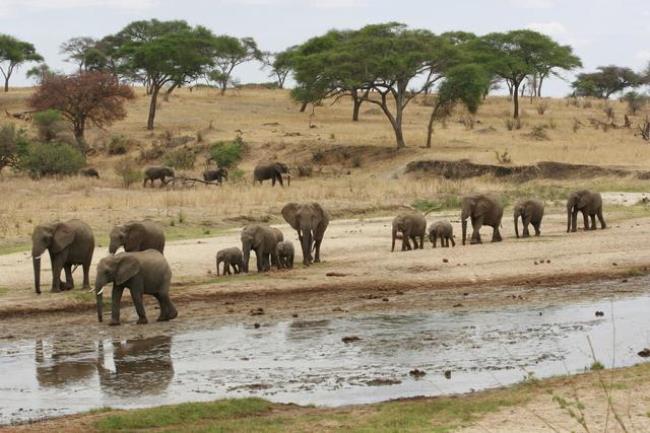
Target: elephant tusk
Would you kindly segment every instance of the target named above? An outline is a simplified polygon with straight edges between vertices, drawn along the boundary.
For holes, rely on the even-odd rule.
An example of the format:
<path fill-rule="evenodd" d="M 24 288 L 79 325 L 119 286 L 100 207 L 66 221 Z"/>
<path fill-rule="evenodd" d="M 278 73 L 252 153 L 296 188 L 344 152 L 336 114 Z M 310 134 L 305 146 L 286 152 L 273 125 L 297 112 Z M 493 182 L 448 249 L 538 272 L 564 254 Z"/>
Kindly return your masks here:
<path fill-rule="evenodd" d="M 103 287 L 97 292 L 97 296 L 102 295 L 104 291 L 104 287 Z"/>
<path fill-rule="evenodd" d="M 88 290 L 89 294 L 91 292 L 93 292 L 96 290 L 94 288 L 90 288 L 92 289 Z"/>
<path fill-rule="evenodd" d="M 40 260 L 42 256 L 42 254 L 38 256 L 33 256 L 33 259 L 36 260 Z"/>

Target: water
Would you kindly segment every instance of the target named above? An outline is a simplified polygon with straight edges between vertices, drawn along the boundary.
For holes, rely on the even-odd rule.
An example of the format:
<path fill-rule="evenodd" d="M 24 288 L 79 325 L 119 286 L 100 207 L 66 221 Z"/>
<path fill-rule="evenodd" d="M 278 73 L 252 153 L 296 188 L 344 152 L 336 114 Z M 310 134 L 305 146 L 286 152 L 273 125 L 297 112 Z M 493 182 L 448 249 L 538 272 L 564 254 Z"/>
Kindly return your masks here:
<path fill-rule="evenodd" d="M 598 360 L 607 367 L 632 365 L 643 360 L 636 353 L 648 345 L 650 333 L 650 296 L 546 308 L 523 307 L 496 311 L 443 312 L 368 315 L 315 321 L 296 320 L 263 325 L 258 330 L 249 325 L 225 326 L 216 329 L 130 341 L 79 341 L 73 337 L 35 341 L 18 341 L 0 346 L 0 423 L 4 424 L 78 412 L 101 407 L 129 408 L 231 397 L 259 396 L 273 401 L 336 406 L 357 403 L 368 403 L 403 397 L 457 393 L 516 383 L 530 373 L 540 377 L 584 371 L 593 361 L 587 338 L 591 339 Z M 409 371 L 416 368 L 425 371 L 427 375 L 418 379 L 410 376 Z M 360 340 L 346 344 L 341 339 L 346 336 L 358 336 Z M 605 312 L 605 317 L 595 317 L 596 310 Z M 451 372 L 451 379 L 445 378 L 445 372 Z"/>

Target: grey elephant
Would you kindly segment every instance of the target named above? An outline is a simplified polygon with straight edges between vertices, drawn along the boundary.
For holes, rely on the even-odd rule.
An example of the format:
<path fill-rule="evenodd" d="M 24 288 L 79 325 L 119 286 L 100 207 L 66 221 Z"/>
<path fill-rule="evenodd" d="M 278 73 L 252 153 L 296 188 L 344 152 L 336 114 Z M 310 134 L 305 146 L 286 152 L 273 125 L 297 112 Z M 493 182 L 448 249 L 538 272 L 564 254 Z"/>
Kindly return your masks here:
<path fill-rule="evenodd" d="M 397 215 L 392 222 L 392 242 L 391 251 L 394 252 L 396 239 L 401 237 L 402 241 L 402 246 L 401 250 L 404 251 L 414 249 L 424 249 L 424 239 L 426 232 L 426 220 L 423 215 L 415 212 L 408 212 Z M 413 241 L 413 248 L 411 245 L 410 241 Z"/>
<path fill-rule="evenodd" d="M 531 223 L 535 231 L 535 236 L 539 236 L 541 232 L 540 231 L 541 224 L 544 214 L 544 203 L 538 200 L 531 199 L 519 201 L 515 204 L 513 214 L 516 237 L 519 238 L 518 222 L 520 218 L 522 221 L 523 231 L 522 235 L 524 238 L 530 236 L 528 227 Z"/>
<path fill-rule="evenodd" d="M 143 187 L 146 187 L 148 181 L 153 188 L 154 184 L 154 180 L 160 180 L 160 187 L 165 186 L 169 181 L 175 177 L 175 173 L 173 169 L 168 167 L 160 166 L 153 166 L 145 169 L 144 174 L 144 178 Z"/>
<path fill-rule="evenodd" d="M 295 253 L 294 247 L 292 242 L 288 241 L 282 241 L 277 244 L 277 253 L 279 264 L 279 268 L 289 269 L 293 268 Z"/>
<path fill-rule="evenodd" d="M 84 168 L 79 171 L 79 175 L 86 177 L 91 177 L 99 179 L 100 177 L 98 171 L 94 168 Z"/>
<path fill-rule="evenodd" d="M 462 244 L 465 245 L 467 234 L 467 219 L 470 218 L 473 231 L 471 237 L 470 244 L 481 244 L 480 229 L 484 224 L 493 228 L 492 242 L 500 242 L 502 238 L 499 231 L 503 214 L 503 206 L 494 198 L 490 196 L 482 194 L 474 194 L 462 198 L 461 204 L 462 210 L 461 214 L 462 234 Z"/>
<path fill-rule="evenodd" d="M 278 242 L 277 235 L 270 226 L 263 224 L 253 224 L 243 227 L 241 237 L 243 257 L 243 272 L 247 273 L 249 270 L 249 262 L 251 250 L 255 252 L 258 272 L 270 271 L 271 264 L 278 264 L 276 247 Z"/>
<path fill-rule="evenodd" d="M 223 168 L 218 168 L 214 169 L 206 169 L 203 173 L 203 177 L 204 181 L 209 182 L 216 181 L 220 184 L 222 184 L 224 180 L 228 180 L 228 173 L 227 169 Z"/>
<path fill-rule="evenodd" d="M 303 257 L 303 265 L 308 266 L 313 262 L 317 263 L 320 262 L 320 249 L 325 232 L 329 224 L 330 218 L 329 213 L 318 203 L 312 201 L 307 203 L 289 203 L 282 208 L 281 212 L 285 220 L 293 228 L 297 231 L 298 237 L 301 245 Z M 315 253 L 312 259 L 312 251 Z"/>
<path fill-rule="evenodd" d="M 273 187 L 277 181 L 283 187 L 283 181 L 282 174 L 288 174 L 289 170 L 287 165 L 283 163 L 279 162 L 274 163 L 257 165 L 254 169 L 254 178 L 253 183 L 259 182 L 261 184 L 265 180 L 271 179 Z M 290 176 L 288 179 L 288 187 L 290 184 Z"/>
<path fill-rule="evenodd" d="M 567 201 L 567 232 L 576 232 L 577 228 L 577 215 L 579 211 L 583 214 L 584 226 L 584 230 L 596 230 L 596 218 L 597 216 L 602 229 L 606 229 L 606 225 L 602 211 L 602 198 L 600 193 L 587 190 L 581 190 L 571 193 Z M 591 217 L 591 224 L 588 222 Z"/>
<path fill-rule="evenodd" d="M 153 249 L 163 253 L 165 245 L 165 235 L 161 226 L 153 221 L 147 220 L 142 221 L 134 221 L 119 225 L 114 226 L 110 233 L 109 253 L 114 255 L 120 247 L 124 247 L 124 251 L 128 252 L 141 251 L 149 249 Z"/>
<path fill-rule="evenodd" d="M 436 249 L 437 240 L 440 239 L 441 247 L 449 247 L 449 243 L 451 242 L 453 248 L 455 244 L 453 232 L 453 227 L 450 222 L 445 220 L 446 221 L 438 221 L 432 224 L 429 229 L 428 233 L 430 242 L 432 243 L 432 247 Z"/>
<path fill-rule="evenodd" d="M 234 273 L 238 274 L 242 271 L 243 267 L 243 256 L 242 252 L 238 247 L 234 247 L 223 249 L 218 251 L 216 257 L 216 264 L 217 276 L 221 275 L 220 274 L 219 267 L 223 262 L 223 275 L 230 275 L 231 273 L 230 267 L 232 267 Z"/>
<path fill-rule="evenodd" d="M 120 325 L 120 305 L 123 292 L 126 287 L 130 290 L 134 305 L 139 318 L 137 324 L 144 324 L 148 322 L 144 307 L 143 294 L 153 295 L 158 301 L 160 309 L 159 321 L 167 321 L 177 317 L 177 311 L 170 299 L 169 294 L 172 273 L 169 264 L 161 253 L 152 249 L 144 251 L 120 253 L 103 258 L 97 266 L 95 286 L 98 321 L 103 321 L 103 288 L 109 283 L 113 283 L 111 319 L 110 326 Z"/>
<path fill-rule="evenodd" d="M 68 289 L 75 288 L 72 276 L 72 266 L 81 265 L 83 272 L 83 288 L 89 289 L 89 271 L 92 260 L 95 245 L 94 236 L 91 228 L 81 220 L 75 219 L 64 222 L 56 222 L 38 225 L 34 229 L 32 235 L 32 256 L 36 294 L 41 294 L 40 280 L 41 257 L 47 249 L 50 254 L 52 272 L 52 279 L 51 292 L 61 292 L 61 270 L 65 269 L 66 283 L 63 288 Z"/>

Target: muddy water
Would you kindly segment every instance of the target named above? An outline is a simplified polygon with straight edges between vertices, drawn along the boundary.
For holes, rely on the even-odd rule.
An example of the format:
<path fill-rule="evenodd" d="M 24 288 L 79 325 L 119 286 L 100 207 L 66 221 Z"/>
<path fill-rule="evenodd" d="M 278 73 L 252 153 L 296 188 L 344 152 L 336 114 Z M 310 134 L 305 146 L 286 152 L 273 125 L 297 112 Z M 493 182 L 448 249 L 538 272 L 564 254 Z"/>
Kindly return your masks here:
<path fill-rule="evenodd" d="M 262 319 L 259 329 L 249 325 L 231 326 L 177 335 L 126 341 L 79 341 L 72 337 L 39 341 L 18 341 L 0 346 L 0 423 L 4 424 L 72 413 L 105 406 L 127 408 L 230 397 L 259 396 L 275 401 L 304 404 L 333 405 L 373 402 L 401 397 L 465 392 L 518 382 L 529 372 L 541 377 L 582 371 L 593 362 L 587 337 L 593 342 L 597 359 L 608 367 L 629 365 L 642 361 L 636 354 L 650 340 L 650 296 L 538 309 L 514 308 L 497 311 L 445 312 L 384 314 L 314 321 L 298 320 L 265 324 Z M 408 372 L 416 368 L 427 373 L 424 377 L 414 378 Z M 341 339 L 355 335 L 359 340 L 344 343 Z M 604 311 L 604 317 L 595 317 L 595 311 Z"/>

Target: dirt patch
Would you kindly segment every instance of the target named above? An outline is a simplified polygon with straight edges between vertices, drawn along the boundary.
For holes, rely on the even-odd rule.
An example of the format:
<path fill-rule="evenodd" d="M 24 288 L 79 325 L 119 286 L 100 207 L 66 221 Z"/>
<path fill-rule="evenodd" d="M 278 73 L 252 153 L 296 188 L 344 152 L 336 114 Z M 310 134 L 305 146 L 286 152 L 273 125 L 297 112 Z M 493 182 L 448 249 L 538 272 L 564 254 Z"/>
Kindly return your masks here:
<path fill-rule="evenodd" d="M 331 147 L 318 149 L 313 151 L 312 162 L 322 165 L 339 165 L 350 166 L 357 165 L 361 163 L 375 162 L 393 159 L 398 156 L 402 156 L 406 152 L 412 151 L 408 149 L 397 150 L 395 147 L 384 147 L 368 145 L 361 145 L 357 146 L 351 145 L 335 145 Z"/>
<path fill-rule="evenodd" d="M 420 160 L 410 162 L 406 168 L 406 173 L 424 173 L 451 179 L 462 179 L 489 175 L 501 178 L 508 177 L 521 182 L 538 178 L 548 179 L 591 178 L 603 176 L 616 176 L 623 177 L 632 175 L 640 179 L 650 179 L 650 172 L 644 171 L 636 171 L 582 164 L 569 164 L 560 162 L 548 161 L 539 162 L 533 165 L 509 166 L 474 163 L 466 159 L 452 161 L 442 160 Z"/>

